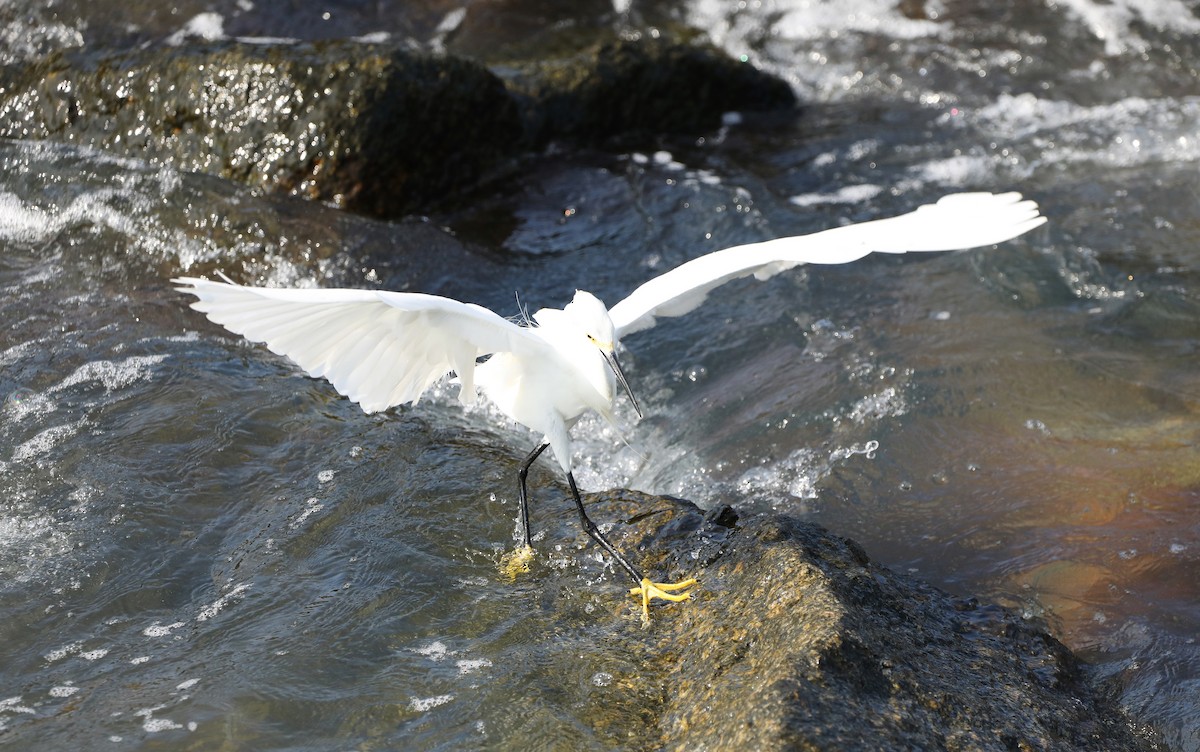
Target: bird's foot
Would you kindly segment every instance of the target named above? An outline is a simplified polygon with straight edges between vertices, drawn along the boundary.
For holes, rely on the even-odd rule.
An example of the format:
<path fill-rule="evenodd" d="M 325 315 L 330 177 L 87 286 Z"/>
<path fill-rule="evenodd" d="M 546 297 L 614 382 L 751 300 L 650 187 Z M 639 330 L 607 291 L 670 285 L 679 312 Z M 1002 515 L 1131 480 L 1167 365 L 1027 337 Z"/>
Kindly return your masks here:
<path fill-rule="evenodd" d="M 641 598 L 643 611 L 643 624 L 649 624 L 649 604 L 651 599 L 656 598 L 674 602 L 680 602 L 689 598 L 693 594 L 689 592 L 674 592 L 687 589 L 697 584 L 697 580 L 692 578 L 676 583 L 655 583 L 644 577 L 639 586 L 630 589 L 630 595 Z"/>
<path fill-rule="evenodd" d="M 498 566 L 501 573 L 509 580 L 514 580 L 521 574 L 529 572 L 531 563 L 536 555 L 535 550 L 527 544 L 523 544 L 512 551 L 504 554 L 501 558 Z"/>

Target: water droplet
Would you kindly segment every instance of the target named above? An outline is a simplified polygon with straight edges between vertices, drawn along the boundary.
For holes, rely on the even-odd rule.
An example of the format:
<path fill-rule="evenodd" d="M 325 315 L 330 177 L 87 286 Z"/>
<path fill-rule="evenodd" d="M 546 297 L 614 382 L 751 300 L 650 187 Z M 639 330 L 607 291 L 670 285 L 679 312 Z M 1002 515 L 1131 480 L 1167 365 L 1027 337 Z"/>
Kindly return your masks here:
<path fill-rule="evenodd" d="M 1024 424 L 1027 429 L 1033 430 L 1047 436 L 1051 435 L 1050 431 L 1042 421 L 1035 419 L 1029 419 Z"/>
<path fill-rule="evenodd" d="M 33 390 L 25 388 L 17 388 L 8 394 L 5 399 L 5 404 L 17 406 L 28 404 L 37 396 Z"/>
<path fill-rule="evenodd" d="M 599 687 L 605 687 L 610 685 L 614 677 L 610 673 L 604 672 L 597 672 L 591 679 L 593 685 Z"/>

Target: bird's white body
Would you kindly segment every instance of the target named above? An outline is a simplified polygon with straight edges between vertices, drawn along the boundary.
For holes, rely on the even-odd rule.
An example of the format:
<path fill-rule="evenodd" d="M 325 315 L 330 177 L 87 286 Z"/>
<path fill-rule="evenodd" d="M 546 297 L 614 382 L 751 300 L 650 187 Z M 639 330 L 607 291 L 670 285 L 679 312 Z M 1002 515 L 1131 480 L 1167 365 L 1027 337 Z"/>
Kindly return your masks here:
<path fill-rule="evenodd" d="M 199 299 L 191 305 L 217 323 L 296 361 L 310 376 L 327 378 L 336 389 L 370 413 L 417 401 L 423 392 L 451 371 L 461 383 L 460 400 L 467 405 L 475 399 L 477 386 L 505 414 L 544 437 L 521 466 L 519 491 L 525 545 L 507 568 L 513 570 L 531 555 L 525 476 L 530 465 L 548 445 L 566 474 L 585 531 L 612 555 L 639 585 L 630 591 L 641 599 L 645 619 L 651 598 L 682 601 L 695 580 L 672 584 L 651 583 L 611 545 L 587 517 L 572 474 L 569 430 L 590 409 L 611 422 L 619 384 L 634 398 L 615 356 L 621 337 L 652 327 L 658 318 L 683 315 L 700 305 L 714 288 L 738 277 L 767 278 L 803 263 L 842 264 L 874 252 L 895 253 L 964 249 L 1007 241 L 1044 223 L 1035 203 L 1014 194 L 953 194 L 902 216 L 835 228 L 814 234 L 734 247 L 702 256 L 646 282 L 610 309 L 589 292 L 579 291 L 564 309 L 542 309 L 533 314 L 533 326 L 519 326 L 480 306 L 427 294 L 345 289 L 266 289 L 192 278 L 173 280 Z"/>
<path fill-rule="evenodd" d="M 613 331 L 610 319 L 602 303 L 589 293 L 579 291 L 565 310 L 543 309 L 534 314 L 535 326 L 527 330 L 544 342 L 545 350 L 533 368 L 530 362 L 511 352 L 496 353 L 490 359 L 476 367 L 475 382 L 488 399 L 509 417 L 543 435 L 565 472 L 571 471 L 569 430 L 586 411 L 593 410 L 612 423 L 617 384 L 616 376 L 596 342 L 613 343 Z"/>

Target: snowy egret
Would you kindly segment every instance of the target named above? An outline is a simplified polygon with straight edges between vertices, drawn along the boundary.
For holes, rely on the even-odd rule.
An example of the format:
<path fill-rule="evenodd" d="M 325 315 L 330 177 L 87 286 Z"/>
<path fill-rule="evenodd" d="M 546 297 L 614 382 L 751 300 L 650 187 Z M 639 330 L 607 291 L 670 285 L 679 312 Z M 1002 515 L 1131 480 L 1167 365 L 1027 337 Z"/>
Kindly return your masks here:
<path fill-rule="evenodd" d="M 589 292 L 579 290 L 563 309 L 540 309 L 522 326 L 479 306 L 429 294 L 349 289 L 301 289 L 261 288 L 187 277 L 172 280 L 199 299 L 191 305 L 217 323 L 296 362 L 311 376 L 327 378 L 337 390 L 370 413 L 416 401 L 429 387 L 452 371 L 458 376 L 461 403 L 472 404 L 478 387 L 505 414 L 543 437 L 518 468 L 519 513 L 525 542 L 507 558 L 510 570 L 520 569 L 532 554 L 526 478 L 532 464 L 548 446 L 564 472 L 584 529 L 637 583 L 629 592 L 641 600 L 643 619 L 648 619 L 650 599 L 683 601 L 697 582 L 654 583 L 617 551 L 586 514 L 573 474 L 569 430 L 590 409 L 612 424 L 618 384 L 642 415 L 617 358 L 618 343 L 626 336 L 653 326 L 657 318 L 683 315 L 697 307 L 714 287 L 749 274 L 761 280 L 804 263 L 837 264 L 853 261 L 872 252 L 895 253 L 956 250 L 996 244 L 1016 237 L 1046 222 L 1035 203 L 1016 194 L 965 193 L 950 195 L 905 215 L 835 228 L 818 233 L 738 246 L 701 256 L 646 282 L 610 309 Z"/>

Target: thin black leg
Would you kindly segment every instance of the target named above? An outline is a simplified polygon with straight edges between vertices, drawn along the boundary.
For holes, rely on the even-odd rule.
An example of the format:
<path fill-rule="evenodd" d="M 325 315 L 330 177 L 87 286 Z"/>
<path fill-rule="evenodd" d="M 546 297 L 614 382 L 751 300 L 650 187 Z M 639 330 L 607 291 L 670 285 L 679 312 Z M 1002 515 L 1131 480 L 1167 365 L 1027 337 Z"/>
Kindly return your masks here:
<path fill-rule="evenodd" d="M 567 478 L 585 532 L 604 549 L 620 564 L 636 583 L 640 584 L 644 578 L 641 572 L 631 565 L 602 534 L 596 525 L 590 520 L 585 511 L 579 491 L 572 473 L 568 473 Z"/>
<path fill-rule="evenodd" d="M 519 510 L 525 545 L 531 547 L 531 534 L 528 504 L 528 496 L 526 487 L 527 475 L 532 464 L 544 451 L 550 444 L 542 443 L 533 450 L 522 463 L 519 470 Z"/>

